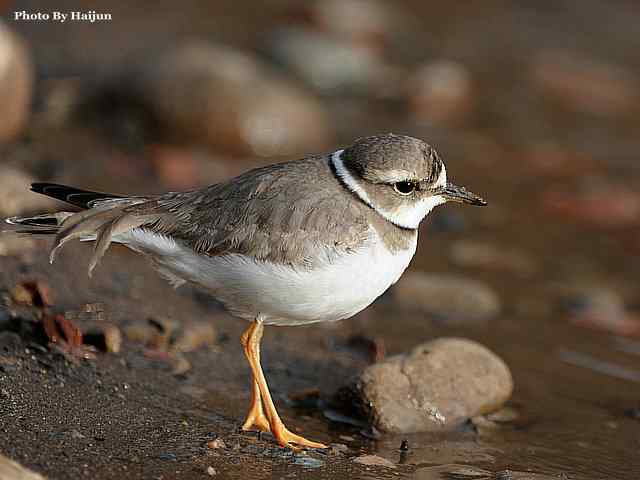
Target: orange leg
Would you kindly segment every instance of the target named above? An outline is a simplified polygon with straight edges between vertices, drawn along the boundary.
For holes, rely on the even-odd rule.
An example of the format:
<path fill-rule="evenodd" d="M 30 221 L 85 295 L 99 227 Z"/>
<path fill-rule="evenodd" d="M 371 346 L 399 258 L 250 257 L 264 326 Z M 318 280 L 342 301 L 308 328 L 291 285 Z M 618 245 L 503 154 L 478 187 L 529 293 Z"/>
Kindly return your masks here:
<path fill-rule="evenodd" d="M 264 415 L 269 424 L 269 428 L 280 446 L 286 446 L 293 449 L 297 446 L 301 447 L 320 448 L 328 448 L 323 444 L 308 440 L 303 437 L 290 432 L 284 425 L 277 412 L 270 393 L 267 382 L 260 364 L 260 343 L 262 336 L 264 327 L 261 320 L 258 317 L 243 334 L 241 340 L 248 361 L 251 367 L 254 378 L 254 391 L 253 396 L 254 400 L 245 425 L 261 425 L 257 422 L 252 420 L 251 416 L 254 411 L 256 397 L 258 403 L 263 403 L 264 407 Z M 255 391 L 255 384 L 258 388 L 258 395 Z"/>
<path fill-rule="evenodd" d="M 270 432 L 269 420 L 264 413 L 259 386 L 255 377 L 252 372 L 252 382 L 251 405 L 245 421 L 242 426 L 242 430 L 246 431 L 251 430 L 254 426 L 258 431 Z M 245 351 L 245 355 L 249 358 L 248 346 L 249 340 L 256 327 L 256 322 L 252 322 L 248 329 L 244 332 L 241 338 L 241 342 Z M 258 364 L 260 361 L 260 345 L 258 344 L 255 352 Z"/>

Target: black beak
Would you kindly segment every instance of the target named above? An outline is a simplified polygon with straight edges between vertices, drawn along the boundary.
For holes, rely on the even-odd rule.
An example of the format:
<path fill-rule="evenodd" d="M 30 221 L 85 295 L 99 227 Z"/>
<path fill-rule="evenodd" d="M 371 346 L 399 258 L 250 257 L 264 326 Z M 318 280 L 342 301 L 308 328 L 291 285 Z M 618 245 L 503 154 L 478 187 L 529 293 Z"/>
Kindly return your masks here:
<path fill-rule="evenodd" d="M 471 192 L 467 191 L 464 187 L 458 186 L 448 183 L 444 189 L 444 191 L 441 195 L 449 201 L 452 201 L 460 203 L 464 203 L 477 206 L 486 206 L 487 202 L 479 196 Z"/>

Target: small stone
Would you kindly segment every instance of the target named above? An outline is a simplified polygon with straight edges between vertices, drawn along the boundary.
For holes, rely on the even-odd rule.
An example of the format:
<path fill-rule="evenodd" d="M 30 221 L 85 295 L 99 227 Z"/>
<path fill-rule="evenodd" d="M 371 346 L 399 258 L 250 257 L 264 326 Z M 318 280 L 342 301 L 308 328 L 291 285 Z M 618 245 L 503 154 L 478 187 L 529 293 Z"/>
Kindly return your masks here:
<path fill-rule="evenodd" d="M 396 468 L 396 465 L 390 461 L 382 457 L 375 455 L 364 455 L 354 458 L 353 462 L 356 463 L 369 466 L 379 466 L 394 469 Z"/>
<path fill-rule="evenodd" d="M 338 453 L 346 453 L 349 451 L 349 447 L 346 444 L 342 443 L 331 443 L 329 446 L 332 451 L 337 454 Z"/>
<path fill-rule="evenodd" d="M 319 101 L 304 90 L 280 76 L 268 66 L 249 54 L 226 47 L 194 43 L 173 49 L 148 63 L 134 79 L 135 92 L 157 121 L 164 138 L 176 144 L 197 144 L 238 156 L 271 156 L 300 154 L 325 149 L 331 142 L 333 134 L 328 115 Z"/>
<path fill-rule="evenodd" d="M 531 68 L 531 77 L 533 85 L 548 98 L 567 109 L 611 117 L 630 114 L 638 111 L 640 100 L 640 85 L 638 79 L 630 70 L 583 56 L 575 52 L 555 50 L 543 52 L 534 57 Z"/>
<path fill-rule="evenodd" d="M 434 274 L 413 271 L 405 274 L 394 287 L 393 292 L 394 299 L 404 307 L 421 312 L 433 317 L 437 320 L 452 324 L 483 321 L 493 318 L 499 314 L 501 309 L 501 303 L 497 294 L 487 285 L 479 281 L 456 275 Z"/>
<path fill-rule="evenodd" d="M 472 466 L 452 464 L 446 464 L 421 468 L 416 471 L 414 477 L 417 480 L 439 480 L 451 478 L 470 480 L 479 480 L 492 479 L 493 476 L 492 472 Z"/>
<path fill-rule="evenodd" d="M 459 338 L 442 338 L 425 343 L 413 349 L 410 353 L 391 357 L 364 370 L 354 385 L 349 386 L 338 392 L 337 399 L 346 398 L 344 390 L 348 390 L 357 401 L 352 402 L 360 407 L 362 417 L 370 419 L 374 427 L 386 432 L 399 433 L 451 430 L 472 417 L 497 410 L 512 395 L 513 383 L 510 371 L 503 361 L 485 347 L 473 341 Z"/>
<path fill-rule="evenodd" d="M 485 270 L 491 270 L 504 271 L 518 275 L 527 276 L 534 274 L 538 270 L 537 265 L 533 258 L 520 249 L 495 245 L 471 240 L 460 240 L 453 243 L 450 248 L 449 255 L 453 263 L 459 266 L 466 267 L 479 268 Z"/>
<path fill-rule="evenodd" d="M 71 438 L 76 439 L 84 439 L 87 437 L 81 433 L 77 430 L 74 429 L 69 432 Z"/>
<path fill-rule="evenodd" d="M 396 25 L 394 25 L 399 19 L 399 13 L 387 2 L 372 0 L 322 0 L 313 2 L 306 2 L 303 8 L 307 9 L 312 21 L 317 28 L 336 37 L 364 46 L 368 46 L 373 49 L 380 48 L 380 43 L 388 40 L 389 35 Z"/>
<path fill-rule="evenodd" d="M 208 442 L 207 443 L 207 447 L 210 449 L 226 449 L 227 447 L 226 443 L 221 438 L 217 438 Z"/>
<path fill-rule="evenodd" d="M 102 351 L 110 353 L 119 353 L 122 345 L 122 334 L 119 328 L 113 324 L 105 322 L 96 322 L 84 330 L 83 335 L 84 343 L 95 347 Z"/>
<path fill-rule="evenodd" d="M 635 407 L 627 409 L 624 412 L 625 416 L 635 420 L 639 420 L 640 422 L 640 407 Z"/>
<path fill-rule="evenodd" d="M 14 303 L 32 306 L 39 308 L 43 308 L 51 305 L 51 290 L 46 282 L 35 280 L 30 280 L 28 281 L 24 281 L 16 285 L 11 292 L 11 297 Z"/>
<path fill-rule="evenodd" d="M 206 470 L 206 471 L 209 476 L 213 476 L 217 475 L 217 472 L 214 467 L 210 466 L 208 466 Z"/>
<path fill-rule="evenodd" d="M 593 190 L 584 192 L 568 192 L 564 190 L 549 190 L 543 193 L 541 203 L 544 209 L 549 213 L 561 216 L 574 221 L 599 227 L 608 228 L 616 228 L 640 225 L 640 193 L 621 185 L 604 184 Z"/>
<path fill-rule="evenodd" d="M 182 328 L 179 335 L 175 341 L 170 345 L 170 352 L 191 352 L 203 347 L 212 345 L 216 343 L 217 334 L 213 322 L 205 320 L 206 321 L 194 321 L 186 322 Z"/>
<path fill-rule="evenodd" d="M 435 123 L 450 124 L 456 124 L 465 119 L 471 111 L 474 103 L 473 84 L 472 78 L 467 68 L 460 64 L 452 61 L 442 60 L 425 65 L 419 68 L 408 80 L 408 101 L 411 112 L 417 119 L 430 121 Z"/>
<path fill-rule="evenodd" d="M 11 356 L 0 356 L 0 372 L 9 373 L 13 373 L 18 370 L 20 366 L 20 362 L 18 358 Z"/>
<path fill-rule="evenodd" d="M 640 316 L 628 311 L 622 298 L 618 293 L 606 287 L 592 286 L 588 287 L 579 287 L 567 288 L 561 295 L 561 304 L 571 323 L 580 326 L 609 332 L 624 336 L 635 336 L 640 337 Z"/>
<path fill-rule="evenodd" d="M 380 57 L 369 49 L 313 31 L 297 28 L 282 28 L 273 32 L 267 42 L 267 53 L 275 63 L 285 66 L 296 74 L 299 78 L 312 87 L 325 93 L 367 93 L 377 86 L 382 84 L 389 70 L 381 61 Z"/>
<path fill-rule="evenodd" d="M 0 103 L 3 107 L 3 119 L 0 123 L 0 143 L 5 143 L 16 139 L 23 130 L 27 123 L 30 114 L 34 79 L 34 69 L 30 54 L 22 40 L 2 21 L 0 25 Z"/>
<path fill-rule="evenodd" d="M 579 152 L 557 144 L 551 143 L 541 143 L 533 146 L 523 154 L 523 160 L 533 173 L 544 177 L 557 178 L 574 178 L 579 174 L 581 175 L 592 174 L 597 171 L 599 164 L 593 157 L 583 152 Z"/>

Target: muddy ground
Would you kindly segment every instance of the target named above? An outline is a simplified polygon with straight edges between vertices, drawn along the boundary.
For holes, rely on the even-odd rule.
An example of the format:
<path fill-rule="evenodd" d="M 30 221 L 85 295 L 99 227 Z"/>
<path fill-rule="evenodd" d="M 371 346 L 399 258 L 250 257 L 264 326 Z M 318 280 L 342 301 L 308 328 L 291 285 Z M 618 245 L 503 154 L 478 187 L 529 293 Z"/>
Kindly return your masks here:
<path fill-rule="evenodd" d="M 575 480 L 634 479 L 640 474 L 640 328 L 638 280 L 640 243 L 638 180 L 638 99 L 640 68 L 636 54 L 638 7 L 632 2 L 553 2 L 533 8 L 525 2 L 489 2 L 465 8 L 409 1 L 393 3 L 406 23 L 392 39 L 384 58 L 409 70 L 435 59 L 449 59 L 464 67 L 474 80 L 472 108 L 464 99 L 438 118 L 408 115 L 404 90 L 393 94 L 353 90 L 317 93 L 335 131 L 327 152 L 366 134 L 390 131 L 426 138 L 444 154 L 451 178 L 488 198 L 490 206 L 483 210 L 443 206 L 422 227 L 418 252 L 411 269 L 455 273 L 484 282 L 499 294 L 503 313 L 489 320 L 452 322 L 398 305 L 391 292 L 353 319 L 329 326 L 266 329 L 262 361 L 280 412 L 291 429 L 334 446 L 327 452 L 292 453 L 276 447 L 270 436 L 238 432 L 249 401 L 248 370 L 238 341 L 245 324 L 222 311 L 216 303 L 189 286 L 175 291 L 142 260 L 121 247 L 113 247 L 89 281 L 85 271 L 91 248 L 73 243 L 50 266 L 47 241 L 38 241 L 0 258 L 0 452 L 49 478 L 309 478 L 559 478 Z M 183 39 L 202 38 L 264 54 L 264 36 L 283 21 L 300 22 L 300 16 L 288 14 L 290 3 L 278 1 L 250 9 L 245 2 L 218 2 L 213 6 L 189 2 L 137 2 L 135 8 L 112 1 L 112 23 L 64 25 L 5 22 L 25 39 L 33 54 L 36 68 L 34 115 L 21 136 L 2 147 L 4 161 L 40 179 L 67 182 L 119 193 L 154 192 L 175 187 L 174 172 L 182 185 L 201 184 L 274 159 L 197 147 L 197 156 L 211 156 L 214 169 L 168 169 L 159 159 L 145 163 L 149 141 L 120 109 L 96 127 L 67 121 L 51 126 L 49 94 L 62 84 L 89 86 L 148 51 L 159 51 Z M 387 354 L 403 352 L 421 342 L 448 334 L 480 340 L 505 360 L 512 372 L 515 386 L 507 421 L 475 419 L 449 434 L 373 435 L 364 429 L 337 422 L 325 400 L 372 361 L 368 349 L 352 339 L 360 337 L 384 343 Z M 99 320 L 120 328 L 171 318 L 186 326 L 209 320 L 216 329 L 213 342 L 181 355 L 191 367 L 178 375 L 167 355 L 126 337 L 119 353 L 99 352 L 93 360 L 78 360 L 47 343 L 37 321 L 38 309 L 16 306 L 9 300 L 16 285 L 37 279 L 51 289 L 51 310 L 72 318 L 82 327 L 97 319 L 84 312 L 89 304 L 101 311 Z M 493 258 L 453 255 L 454 246 L 470 240 L 493 247 Z M 393 467 L 363 465 L 352 461 L 365 453 L 391 460 Z M 324 401 L 293 401 L 311 391 Z M 215 449 L 207 445 L 215 438 L 224 441 Z M 404 439 L 410 449 L 399 451 Z"/>

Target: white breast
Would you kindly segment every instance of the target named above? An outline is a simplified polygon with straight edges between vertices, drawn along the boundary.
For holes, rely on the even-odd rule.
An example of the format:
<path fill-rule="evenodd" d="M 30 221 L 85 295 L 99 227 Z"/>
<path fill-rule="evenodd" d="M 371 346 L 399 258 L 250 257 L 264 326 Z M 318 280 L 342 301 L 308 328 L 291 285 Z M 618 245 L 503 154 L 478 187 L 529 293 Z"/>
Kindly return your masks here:
<path fill-rule="evenodd" d="M 335 261 L 314 269 L 295 269 L 289 266 L 272 264 L 238 254 L 211 257 L 197 256 L 191 249 L 165 237 L 140 230 L 134 230 L 121 240 L 135 249 L 151 255 L 158 266 L 165 274 L 196 283 L 210 290 L 234 315 L 251 320 L 260 313 L 266 324 L 290 325 L 339 320 L 352 316 L 365 308 L 398 280 L 409 264 L 416 250 L 417 234 L 408 249 L 391 254 L 373 229 L 365 245 L 353 253 L 346 254 Z"/>

